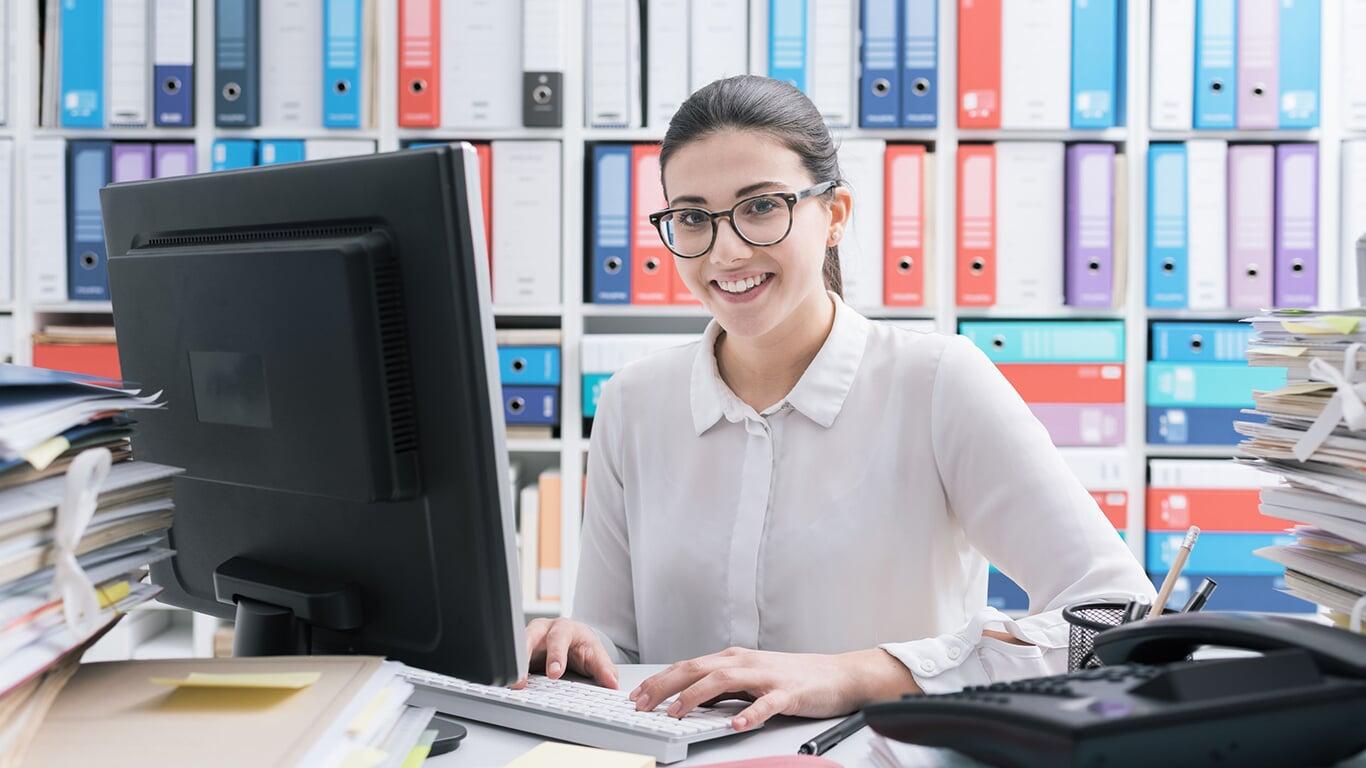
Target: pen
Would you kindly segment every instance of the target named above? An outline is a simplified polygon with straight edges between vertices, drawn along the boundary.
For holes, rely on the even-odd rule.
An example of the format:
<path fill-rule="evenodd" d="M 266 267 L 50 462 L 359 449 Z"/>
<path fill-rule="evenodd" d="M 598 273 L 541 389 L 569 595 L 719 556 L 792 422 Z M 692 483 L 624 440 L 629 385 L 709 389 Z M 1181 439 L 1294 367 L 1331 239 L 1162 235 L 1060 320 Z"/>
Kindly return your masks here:
<path fill-rule="evenodd" d="M 1163 582 L 1151 609 L 1149 613 L 1149 619 L 1161 616 L 1179 577 L 1181 572 L 1200 533 L 1200 529 L 1196 526 L 1191 526 L 1186 533 L 1185 537 Z"/>
<path fill-rule="evenodd" d="M 808 755 L 821 755 L 838 744 L 846 738 L 865 726 L 863 714 L 858 712 L 818 735 L 809 741 L 801 745 L 797 754 Z"/>
<path fill-rule="evenodd" d="M 1126 624 L 1143 619 L 1147 614 L 1151 606 L 1151 602 L 1146 595 L 1138 595 L 1127 604 L 1122 618 L 1121 622 Z"/>
<path fill-rule="evenodd" d="M 1213 591 L 1217 586 L 1217 582 L 1208 578 L 1203 578 L 1200 584 L 1192 593 L 1185 606 L 1183 607 L 1182 612 L 1193 612 L 1200 611 L 1208 600 Z"/>

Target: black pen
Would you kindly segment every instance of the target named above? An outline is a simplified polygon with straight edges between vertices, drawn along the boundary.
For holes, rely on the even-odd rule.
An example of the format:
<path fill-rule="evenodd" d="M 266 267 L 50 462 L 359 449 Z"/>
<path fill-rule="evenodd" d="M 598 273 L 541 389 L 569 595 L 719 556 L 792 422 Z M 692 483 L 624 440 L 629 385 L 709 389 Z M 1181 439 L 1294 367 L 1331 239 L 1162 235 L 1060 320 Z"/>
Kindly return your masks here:
<path fill-rule="evenodd" d="M 1203 607 L 1216 587 L 1218 583 L 1208 578 L 1203 578 L 1201 582 L 1196 589 L 1192 593 L 1182 612 L 1193 612 L 1200 611 Z"/>
<path fill-rule="evenodd" d="M 864 727 L 865 723 L 862 712 L 858 712 L 823 732 L 801 746 L 797 754 L 808 755 L 821 755 L 841 742 L 846 738 Z"/>

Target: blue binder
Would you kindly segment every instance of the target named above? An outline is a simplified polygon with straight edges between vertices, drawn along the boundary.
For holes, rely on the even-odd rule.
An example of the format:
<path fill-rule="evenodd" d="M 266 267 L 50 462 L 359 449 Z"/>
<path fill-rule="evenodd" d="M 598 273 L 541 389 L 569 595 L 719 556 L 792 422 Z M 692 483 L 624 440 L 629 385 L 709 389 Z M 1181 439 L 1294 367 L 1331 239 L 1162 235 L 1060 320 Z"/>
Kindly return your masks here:
<path fill-rule="evenodd" d="M 861 31 L 860 126 L 877 128 L 896 127 L 899 123 L 901 106 L 899 21 L 898 12 L 901 0 L 863 0 L 861 7 Z"/>
<path fill-rule="evenodd" d="M 1006 575 L 992 567 L 989 571 L 987 593 L 987 602 L 989 606 L 1003 611 L 1023 611 L 1028 610 L 1029 602 L 1027 593 L 1018 585 Z"/>
<path fill-rule="evenodd" d="M 362 13 L 361 0 L 324 0 L 324 14 L 323 65 L 324 69 L 323 96 L 323 123 L 325 127 L 346 128 L 361 128 L 361 98 L 362 76 L 361 71 Z"/>
<path fill-rule="evenodd" d="M 68 223 L 68 289 L 71 300 L 109 301 L 106 251 L 99 196 L 99 190 L 109 182 L 111 175 L 112 141 L 71 141 L 68 148 L 67 189 Z"/>
<path fill-rule="evenodd" d="M 584 418 L 594 418 L 603 387 L 611 377 L 611 373 L 584 373 L 582 377 L 582 410 Z"/>
<path fill-rule="evenodd" d="M 1240 323 L 1212 323 L 1156 322 L 1152 324 L 1152 359 L 1156 361 L 1181 362 L 1245 362 L 1248 345 L 1254 333 L 1251 325 Z"/>
<path fill-rule="evenodd" d="M 1122 67 L 1119 58 L 1119 0 L 1073 0 L 1072 17 L 1071 126 L 1077 129 L 1102 129 L 1116 126 L 1116 107 L 1118 96 L 1118 81 Z"/>
<path fill-rule="evenodd" d="M 1280 116 L 1279 126 L 1283 129 L 1311 129 L 1319 126 L 1321 5 L 1320 0 L 1281 0 L 1279 22 L 1279 56 L 1278 65 Z"/>
<path fill-rule="evenodd" d="M 61 0 L 60 25 L 60 122 L 63 127 L 84 128 L 103 128 L 104 121 L 104 0 Z"/>
<path fill-rule="evenodd" d="M 1236 0 L 1197 0 L 1196 17 L 1194 106 L 1193 122 L 1196 129 L 1234 129 L 1236 120 L 1236 51 L 1237 27 Z"/>
<path fill-rule="evenodd" d="M 631 297 L 630 239 L 631 221 L 631 147 L 627 145 L 600 145 L 593 148 L 593 191 L 591 298 L 594 303 L 611 304 L 629 304 Z"/>
<path fill-rule="evenodd" d="M 1315 605 L 1283 592 L 1286 586 L 1284 575 L 1252 575 L 1203 574 L 1216 582 L 1217 586 L 1202 610 L 1207 611 L 1254 611 L 1288 613 L 1312 613 L 1316 611 Z M 1170 598 L 1168 605 L 1178 610 L 1186 603 L 1192 590 L 1198 586 L 1202 577 L 1182 575 L 1178 578 Z M 1165 572 L 1147 574 L 1154 585 L 1159 588 L 1165 577 Z"/>
<path fill-rule="evenodd" d="M 904 70 L 902 80 L 902 127 L 928 128 L 937 126 L 937 13 L 935 0 L 906 0 L 902 15 L 903 28 L 902 37 Z"/>
<path fill-rule="evenodd" d="M 258 0 L 216 0 L 215 51 L 215 120 L 218 127 L 253 127 L 259 125 L 259 11 Z"/>
<path fill-rule="evenodd" d="M 185 23 L 179 30 L 188 37 L 185 48 L 187 59 L 177 63 L 154 63 L 153 74 L 154 84 L 154 124 L 159 127 L 189 127 L 194 125 L 194 65 L 195 15 L 193 2 L 186 2 L 182 9 L 188 12 L 188 17 L 179 14 L 179 6 L 176 12 L 170 13 L 158 3 L 156 26 L 178 22 Z M 165 30 L 155 29 L 154 34 L 158 36 L 164 34 Z"/>
<path fill-rule="evenodd" d="M 505 424 L 512 425 L 559 426 L 559 392 L 557 387 L 534 387 L 504 386 L 502 392 L 504 408 Z"/>
<path fill-rule="evenodd" d="M 505 385 L 546 386 L 558 386 L 560 382 L 560 348 L 553 346 L 499 346 L 498 352 L 501 382 Z"/>
<path fill-rule="evenodd" d="M 1147 443 L 1155 445 L 1236 445 L 1244 438 L 1235 431 L 1233 424 L 1237 421 L 1264 423 L 1267 417 L 1243 413 L 1240 407 L 1172 407 L 1148 406 L 1146 412 L 1146 426 Z"/>
<path fill-rule="evenodd" d="M 1188 241 L 1186 192 L 1187 162 L 1185 146 L 1181 144 L 1159 143 L 1150 145 L 1148 170 L 1147 297 L 1148 306 L 1154 308 L 1185 308 L 1188 301 Z"/>
<path fill-rule="evenodd" d="M 806 91 L 806 41 L 807 37 L 806 0 L 770 0 L 769 49 L 769 77 L 789 82 L 800 90 Z"/>
<path fill-rule="evenodd" d="M 251 167 L 257 165 L 257 143 L 253 140 L 221 139 L 215 141 L 212 150 L 212 170 L 217 171 Z"/>
<path fill-rule="evenodd" d="M 301 140 L 262 140 L 259 144 L 259 164 L 264 166 L 284 163 L 301 162 L 305 160 L 305 142 Z"/>
<path fill-rule="evenodd" d="M 1122 321 L 962 321 L 959 332 L 974 342 L 994 363 L 1124 363 L 1124 327 Z"/>
<path fill-rule="evenodd" d="M 1217 580 L 1216 574 L 1277 576 L 1283 574 L 1283 567 L 1279 564 L 1252 554 L 1254 550 L 1267 546 L 1293 544 L 1294 537 L 1281 534 L 1222 532 L 1203 532 L 1192 550 L 1183 574 L 1208 575 Z M 1166 574 L 1185 536 L 1185 531 L 1148 532 L 1146 543 L 1146 570 L 1151 573 Z"/>
<path fill-rule="evenodd" d="M 1217 407 L 1253 407 L 1252 390 L 1268 391 L 1280 388 L 1286 384 L 1286 369 L 1255 367 L 1234 363 L 1177 363 L 1153 361 L 1147 364 L 1147 404 L 1152 406 Z"/>

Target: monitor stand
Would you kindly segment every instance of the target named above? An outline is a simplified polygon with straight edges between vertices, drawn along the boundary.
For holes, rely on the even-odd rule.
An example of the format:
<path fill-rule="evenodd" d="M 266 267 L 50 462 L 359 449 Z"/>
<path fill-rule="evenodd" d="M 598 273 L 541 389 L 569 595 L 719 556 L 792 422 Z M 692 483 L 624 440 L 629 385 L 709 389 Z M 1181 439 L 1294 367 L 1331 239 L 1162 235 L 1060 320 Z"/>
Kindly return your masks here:
<path fill-rule="evenodd" d="M 359 590 L 353 585 L 333 581 L 250 558 L 235 557 L 221 564 L 214 572 L 215 591 L 218 601 L 236 605 L 236 621 L 233 649 L 233 656 L 302 655 L 310 652 L 312 627 L 338 631 L 354 630 L 362 625 L 362 615 Z"/>

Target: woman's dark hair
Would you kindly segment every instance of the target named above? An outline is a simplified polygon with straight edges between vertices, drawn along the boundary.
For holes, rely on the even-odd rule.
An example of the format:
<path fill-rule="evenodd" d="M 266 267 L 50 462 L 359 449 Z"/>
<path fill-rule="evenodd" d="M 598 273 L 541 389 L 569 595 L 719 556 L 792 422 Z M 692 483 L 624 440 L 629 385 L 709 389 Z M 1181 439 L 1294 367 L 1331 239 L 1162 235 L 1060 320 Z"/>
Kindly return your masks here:
<path fill-rule="evenodd" d="M 661 145 L 660 162 L 662 182 L 663 169 L 673 154 L 688 143 L 725 130 L 748 130 L 766 134 L 795 152 L 815 183 L 831 180 L 843 180 L 840 174 L 836 147 L 819 111 L 804 93 L 787 82 L 753 75 L 740 75 L 712 82 L 692 94 L 679 108 L 672 118 Z M 827 289 L 843 295 L 838 246 L 827 247 L 822 271 Z M 834 199 L 832 190 L 823 196 L 826 200 Z"/>

